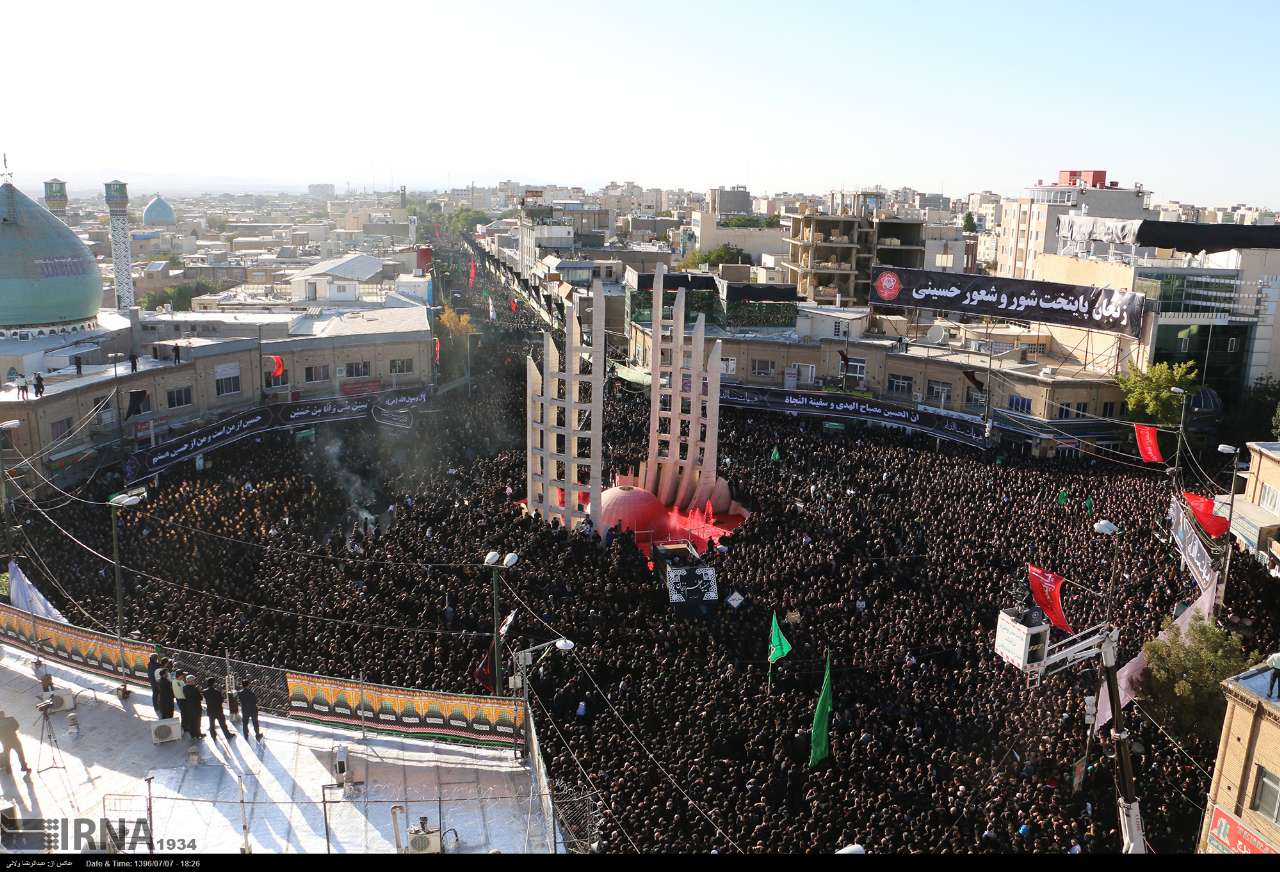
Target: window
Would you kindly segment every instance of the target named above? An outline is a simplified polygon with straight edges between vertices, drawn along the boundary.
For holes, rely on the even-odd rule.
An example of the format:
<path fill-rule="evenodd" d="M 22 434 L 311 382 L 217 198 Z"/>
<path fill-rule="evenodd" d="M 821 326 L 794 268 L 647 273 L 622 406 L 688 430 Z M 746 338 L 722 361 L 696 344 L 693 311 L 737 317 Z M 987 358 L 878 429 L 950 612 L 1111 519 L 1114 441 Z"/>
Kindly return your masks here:
<path fill-rule="evenodd" d="M 971 386 L 966 388 L 966 405 L 972 407 L 981 406 L 985 407 L 986 403 L 986 393 Z"/>
<path fill-rule="evenodd" d="M 171 409 L 188 406 L 192 405 L 192 388 L 188 386 L 167 390 L 167 407 Z"/>
<path fill-rule="evenodd" d="M 1022 414 L 1031 414 L 1031 399 L 1015 395 L 1011 395 L 1008 399 L 1008 410 Z"/>
<path fill-rule="evenodd" d="M 1088 402 L 1077 402 L 1075 405 L 1075 418 L 1082 418 L 1087 416 L 1088 412 Z"/>
<path fill-rule="evenodd" d="M 1103 402 L 1102 409 L 1102 417 L 1107 418 L 1114 417 L 1115 409 L 1115 405 L 1114 401 Z"/>
<path fill-rule="evenodd" d="M 889 373 L 887 386 L 890 393 L 905 394 L 910 394 L 913 390 L 913 378 Z"/>
<path fill-rule="evenodd" d="M 1260 503 L 1263 508 L 1275 514 L 1280 514 L 1280 490 L 1269 484 L 1263 483 Z"/>
<path fill-rule="evenodd" d="M 866 359 L 849 357 L 847 363 L 845 374 L 860 379 L 864 379 L 866 374 Z"/>
<path fill-rule="evenodd" d="M 51 422 L 51 436 L 54 441 L 63 438 L 72 430 L 73 419 L 69 417 Z"/>
<path fill-rule="evenodd" d="M 1228 347 L 1227 349 L 1228 353 L 1235 353 L 1238 348 L 1238 337 L 1230 337 L 1228 340 Z"/>
<path fill-rule="evenodd" d="M 1066 419 L 1070 417 L 1071 413 L 1071 408 L 1069 403 L 1062 403 L 1056 405 L 1057 411 L 1056 417 L 1059 419 Z"/>
<path fill-rule="evenodd" d="M 730 357 L 722 357 L 720 363 L 720 371 L 721 375 L 736 375 L 736 358 Z"/>
<path fill-rule="evenodd" d="M 946 406 L 950 401 L 952 389 L 952 384 L 936 380 L 927 380 L 926 402 L 935 406 Z"/>
<path fill-rule="evenodd" d="M 794 364 L 797 374 L 797 382 L 801 384 L 813 384 L 816 376 L 816 365 L 812 364 Z"/>
<path fill-rule="evenodd" d="M 328 364 L 304 367 L 304 381 L 309 383 L 314 382 L 330 381 L 330 368 Z"/>
<path fill-rule="evenodd" d="M 833 337 L 838 338 L 842 336 L 842 323 L 839 321 L 833 321 Z"/>
<path fill-rule="evenodd" d="M 1257 780 L 1254 793 L 1253 809 L 1275 822 L 1280 823 L 1280 775 L 1270 772 L 1263 767 L 1259 766 Z"/>
<path fill-rule="evenodd" d="M 774 373 L 774 361 L 766 359 L 751 359 L 751 370 L 753 376 L 772 376 Z"/>
<path fill-rule="evenodd" d="M 275 377 L 271 372 L 264 373 L 264 389 L 269 390 L 275 388 L 285 387 L 289 385 L 289 375 L 286 368 L 279 377 Z"/>
<path fill-rule="evenodd" d="M 369 373 L 369 362 L 363 361 L 361 362 L 347 362 L 344 366 L 343 373 L 343 377 L 348 378 L 368 377 Z"/>
<path fill-rule="evenodd" d="M 215 392 L 218 397 L 240 393 L 241 389 L 240 376 L 236 375 L 215 380 Z"/>
<path fill-rule="evenodd" d="M 309 281 L 305 283 L 305 299 L 309 301 L 315 301 L 317 298 L 317 283 Z"/>
<path fill-rule="evenodd" d="M 1189 352 L 1189 337 L 1183 336 L 1178 338 L 1178 352 L 1185 353 Z"/>
<path fill-rule="evenodd" d="M 408 374 L 413 372 L 413 358 L 406 358 L 404 359 L 394 359 L 390 360 L 390 373 L 395 374 Z"/>

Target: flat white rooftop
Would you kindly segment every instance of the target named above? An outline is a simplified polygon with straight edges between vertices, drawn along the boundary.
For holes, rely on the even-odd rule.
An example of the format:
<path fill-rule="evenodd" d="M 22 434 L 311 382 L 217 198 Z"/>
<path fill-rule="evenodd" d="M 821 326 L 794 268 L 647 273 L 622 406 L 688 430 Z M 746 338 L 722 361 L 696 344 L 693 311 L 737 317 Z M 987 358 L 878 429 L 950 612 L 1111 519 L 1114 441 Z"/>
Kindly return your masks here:
<path fill-rule="evenodd" d="M 360 732 L 312 725 L 283 718 L 261 716 L 264 743 L 221 737 L 152 744 L 149 723 L 156 719 L 145 687 L 121 703 L 111 682 L 48 663 L 56 690 L 74 692 L 80 733 L 72 735 L 65 711 L 50 715 L 59 751 L 41 740 L 41 719 L 35 708 L 40 693 L 30 654 L 0 646 L 0 709 L 19 721 L 21 743 L 32 772 L 25 778 L 14 758 L 14 774 L 0 773 L 4 802 L 14 804 L 19 818 L 133 818 L 144 816 L 150 776 L 155 838 L 194 841 L 193 853 L 239 853 L 247 838 L 251 853 L 394 853 L 391 805 L 405 805 L 411 825 L 424 815 L 442 832 L 444 853 L 529 853 L 549 851 L 540 797 L 533 793 L 530 767 L 509 752 L 395 737 L 361 737 Z M 349 791 L 327 789 L 328 836 L 321 789 L 336 780 L 330 769 L 333 748 L 345 744 L 353 779 L 365 784 Z M 199 763 L 191 764 L 188 749 L 199 749 Z"/>

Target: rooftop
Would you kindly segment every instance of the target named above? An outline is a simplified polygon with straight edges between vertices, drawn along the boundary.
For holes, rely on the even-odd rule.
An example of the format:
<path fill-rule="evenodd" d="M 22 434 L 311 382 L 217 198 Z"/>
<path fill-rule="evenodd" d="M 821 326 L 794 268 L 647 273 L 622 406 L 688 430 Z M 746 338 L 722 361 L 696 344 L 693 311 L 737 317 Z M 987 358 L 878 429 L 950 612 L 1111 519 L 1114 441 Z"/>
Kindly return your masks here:
<path fill-rule="evenodd" d="M 547 830 L 528 766 L 507 752 L 405 738 L 372 736 L 365 740 L 359 733 L 260 714 L 263 743 L 210 738 L 194 744 L 187 738 L 153 745 L 148 724 L 156 720 L 148 689 L 137 689 L 123 703 L 114 695 L 114 683 L 52 664 L 47 667 L 57 689 L 75 694 L 79 731 L 72 735 L 64 712 L 49 715 L 60 752 L 41 742 L 41 721 L 34 711 L 40 689 L 28 654 L 9 648 L 0 667 L 0 706 L 19 721 L 19 735 L 32 772 L 27 780 L 0 773 L 0 787 L 21 818 L 101 818 L 109 808 L 118 817 L 145 816 L 150 777 L 155 835 L 192 841 L 194 853 L 239 853 L 247 840 L 252 853 L 394 853 L 395 842 L 390 815 L 392 803 L 406 806 L 409 822 L 425 816 L 444 833 L 445 853 L 520 853 L 545 851 Z M 321 788 L 335 780 L 328 763 L 334 747 L 347 745 L 353 778 L 365 784 L 349 793 Z M 197 763 L 189 761 L 189 750 L 198 752 Z"/>

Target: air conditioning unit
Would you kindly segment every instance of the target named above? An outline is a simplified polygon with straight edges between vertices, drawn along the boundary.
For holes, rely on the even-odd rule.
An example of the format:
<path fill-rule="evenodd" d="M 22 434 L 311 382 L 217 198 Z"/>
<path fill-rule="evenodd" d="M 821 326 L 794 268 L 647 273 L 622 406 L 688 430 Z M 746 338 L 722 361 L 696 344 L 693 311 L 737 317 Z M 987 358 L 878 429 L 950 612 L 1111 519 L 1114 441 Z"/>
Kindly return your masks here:
<path fill-rule="evenodd" d="M 1045 377 L 1050 377 L 1054 376 L 1057 368 L 1050 366 L 1049 367 L 1045 367 L 1040 370 L 1040 376 Z"/>
<path fill-rule="evenodd" d="M 341 783 L 347 783 L 350 779 L 349 756 L 349 751 L 347 745 L 339 745 L 334 748 L 333 752 L 333 759 L 331 767 L 331 772 L 336 782 Z"/>
<path fill-rule="evenodd" d="M 182 734 L 180 717 L 171 717 L 173 718 L 162 719 L 151 723 L 151 738 L 154 745 L 178 740 Z"/>
<path fill-rule="evenodd" d="M 918 392 L 913 392 L 912 396 L 914 403 L 921 403 L 923 400 L 923 395 Z"/>
<path fill-rule="evenodd" d="M 70 693 L 60 692 L 50 692 L 44 695 L 45 700 L 51 701 L 53 703 L 52 707 L 48 710 L 50 714 L 74 708 L 74 699 Z"/>
<path fill-rule="evenodd" d="M 422 817 L 418 824 L 411 826 L 408 830 L 407 844 L 404 850 L 405 854 L 442 854 L 441 834 L 438 828 L 431 828 L 428 824 L 428 818 Z"/>

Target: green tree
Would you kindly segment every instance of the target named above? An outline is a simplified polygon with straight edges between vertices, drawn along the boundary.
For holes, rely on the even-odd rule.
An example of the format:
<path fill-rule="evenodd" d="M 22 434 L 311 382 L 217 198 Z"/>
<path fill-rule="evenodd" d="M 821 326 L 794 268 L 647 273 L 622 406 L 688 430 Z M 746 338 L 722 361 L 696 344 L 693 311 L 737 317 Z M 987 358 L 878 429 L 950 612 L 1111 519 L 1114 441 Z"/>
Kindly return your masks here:
<path fill-rule="evenodd" d="M 662 210 L 656 213 L 656 217 L 661 218 L 670 218 L 674 216 L 671 210 Z"/>
<path fill-rule="evenodd" d="M 1147 665 L 1138 682 L 1138 694 L 1144 708 L 1174 736 L 1184 740 L 1197 739 L 1215 742 L 1220 734 L 1226 703 L 1220 684 L 1225 679 L 1243 672 L 1261 659 L 1258 651 L 1247 652 L 1241 637 L 1197 616 L 1190 622 L 1185 637 L 1171 619 L 1166 619 L 1167 638 L 1148 641 L 1143 647 Z"/>
<path fill-rule="evenodd" d="M 1273 438 L 1280 441 L 1280 403 L 1277 403 L 1274 413 L 1273 413 L 1271 425 Z"/>
<path fill-rule="evenodd" d="M 1153 364 L 1144 372 L 1133 372 L 1129 375 L 1117 377 L 1117 381 L 1124 393 L 1131 417 L 1160 424 L 1179 424 L 1182 405 L 1182 399 L 1170 389 L 1177 387 L 1189 392 L 1195 387 L 1198 378 L 1194 362 L 1188 361 L 1173 365 L 1163 362 Z"/>
<path fill-rule="evenodd" d="M 967 211 L 963 217 L 963 231 L 967 233 L 976 233 L 978 229 L 975 219 L 971 211 Z"/>
<path fill-rule="evenodd" d="M 141 303 L 142 307 L 148 309 L 155 309 L 166 303 L 171 305 L 175 311 L 191 311 L 192 301 L 195 297 L 214 292 L 223 289 L 202 281 L 174 285 L 148 294 Z"/>
<path fill-rule="evenodd" d="M 712 269 L 723 263 L 738 264 L 736 263 L 753 264 L 751 256 L 743 250 L 731 244 L 726 243 L 704 254 L 700 249 L 693 249 L 678 265 L 678 269 L 683 270 L 699 269 L 702 264 L 706 264 Z"/>

